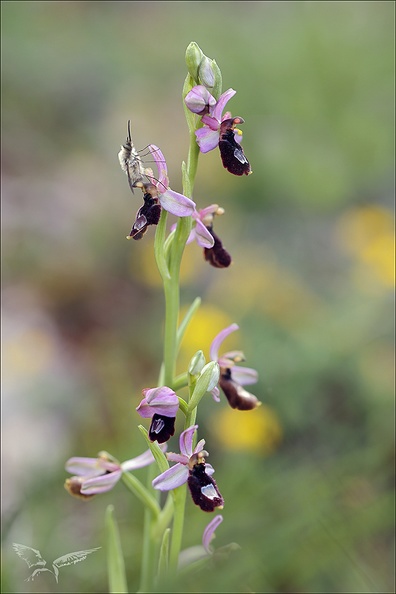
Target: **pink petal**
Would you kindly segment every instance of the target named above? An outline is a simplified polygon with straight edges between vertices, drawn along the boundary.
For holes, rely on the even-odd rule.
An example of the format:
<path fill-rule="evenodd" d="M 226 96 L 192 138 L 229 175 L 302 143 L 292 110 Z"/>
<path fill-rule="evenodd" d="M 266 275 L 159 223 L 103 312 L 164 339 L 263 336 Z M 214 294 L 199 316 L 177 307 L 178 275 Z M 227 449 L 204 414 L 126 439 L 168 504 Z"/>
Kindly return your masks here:
<path fill-rule="evenodd" d="M 203 127 L 195 131 L 196 139 L 202 153 L 206 153 L 212 150 L 218 146 L 219 142 L 219 131 L 214 131 L 207 127 Z"/>
<path fill-rule="evenodd" d="M 98 476 L 105 473 L 107 471 L 111 472 L 118 469 L 118 465 L 103 458 L 74 457 L 73 457 L 65 463 L 65 469 L 71 474 L 79 476 Z"/>
<path fill-rule="evenodd" d="M 214 536 L 214 532 L 221 523 L 223 521 L 223 517 L 221 515 L 217 515 L 207 526 L 204 531 L 203 536 L 202 544 L 208 554 L 212 554 L 212 548 L 210 547 L 210 543 Z"/>
<path fill-rule="evenodd" d="M 93 494 L 97 494 L 106 492 L 112 489 L 118 481 L 122 474 L 122 470 L 121 469 L 101 476 L 88 479 L 84 481 L 81 487 L 81 493 L 86 495 Z"/>
<path fill-rule="evenodd" d="M 221 400 L 219 395 L 220 393 L 220 391 L 218 387 L 215 387 L 211 392 L 213 398 L 216 402 L 220 402 Z"/>
<path fill-rule="evenodd" d="M 213 131 L 219 131 L 220 127 L 220 122 L 216 119 L 209 115 L 205 114 L 201 119 L 202 124 L 204 124 Z"/>
<path fill-rule="evenodd" d="M 234 323 L 220 332 L 214 339 L 211 345 L 210 350 L 210 359 L 217 362 L 219 358 L 218 353 L 220 347 L 222 343 L 228 335 L 235 331 L 239 329 L 238 325 Z"/>
<path fill-rule="evenodd" d="M 196 206 L 194 202 L 190 199 L 168 188 L 164 193 L 160 193 L 159 200 L 163 208 L 169 212 L 179 217 L 191 216 L 194 211 Z"/>
<path fill-rule="evenodd" d="M 202 85 L 198 85 L 193 87 L 189 93 L 188 92 L 185 98 L 185 102 L 188 108 L 194 113 L 199 113 L 203 111 L 207 105 L 212 107 L 216 104 L 216 100 L 206 88 Z"/>
<path fill-rule="evenodd" d="M 226 104 L 236 93 L 236 91 L 231 88 L 230 88 L 221 95 L 216 105 L 211 113 L 212 116 L 219 121 L 221 121 L 221 116 Z"/>
<path fill-rule="evenodd" d="M 147 451 L 140 455 L 132 459 L 126 461 L 121 464 L 122 471 L 128 471 L 144 467 L 151 464 L 155 460 L 151 450 L 147 450 Z M 163 451 L 167 450 L 166 449 L 166 444 L 161 444 L 160 446 Z"/>
<path fill-rule="evenodd" d="M 201 247 L 206 248 L 212 248 L 214 244 L 214 238 L 205 226 L 200 220 L 197 220 L 195 230 L 195 238 L 197 242 Z"/>
<path fill-rule="evenodd" d="M 184 465 L 188 465 L 189 461 L 189 457 L 184 455 L 185 454 L 179 454 L 170 452 L 168 453 L 167 454 L 167 459 L 173 462 L 175 462 L 180 463 Z"/>
<path fill-rule="evenodd" d="M 179 401 L 177 396 L 173 390 L 165 386 L 149 389 L 143 389 L 144 398 L 136 409 L 141 416 L 145 418 L 152 417 L 154 413 L 155 413 L 171 417 L 175 417 L 179 407 Z"/>
<path fill-rule="evenodd" d="M 186 430 L 181 433 L 179 440 L 180 449 L 181 453 L 185 455 L 189 458 L 192 456 L 192 450 L 193 438 L 194 434 L 198 427 L 198 425 L 193 425 Z"/>
<path fill-rule="evenodd" d="M 216 213 L 219 209 L 219 205 L 217 204 L 213 204 L 199 210 L 199 218 L 202 222 L 206 217 L 207 215 Z"/>
<path fill-rule="evenodd" d="M 232 368 L 232 379 L 241 385 L 248 385 L 257 383 L 258 379 L 258 372 L 254 369 L 246 367 L 234 366 Z"/>
<path fill-rule="evenodd" d="M 180 486 L 186 482 L 189 475 L 189 471 L 187 467 L 181 464 L 176 464 L 176 465 L 168 469 L 157 477 L 151 482 L 153 487 L 162 491 L 166 491 L 171 490 Z"/>
<path fill-rule="evenodd" d="M 205 440 L 203 439 L 198 442 L 193 451 L 193 454 L 196 454 L 202 451 L 204 447 L 205 443 Z"/>
<path fill-rule="evenodd" d="M 169 183 L 165 158 L 161 150 L 156 145 L 150 144 L 148 148 L 152 155 L 156 164 L 158 171 L 158 180 L 151 180 L 154 185 L 156 186 L 159 191 L 166 189 L 168 187 Z"/>

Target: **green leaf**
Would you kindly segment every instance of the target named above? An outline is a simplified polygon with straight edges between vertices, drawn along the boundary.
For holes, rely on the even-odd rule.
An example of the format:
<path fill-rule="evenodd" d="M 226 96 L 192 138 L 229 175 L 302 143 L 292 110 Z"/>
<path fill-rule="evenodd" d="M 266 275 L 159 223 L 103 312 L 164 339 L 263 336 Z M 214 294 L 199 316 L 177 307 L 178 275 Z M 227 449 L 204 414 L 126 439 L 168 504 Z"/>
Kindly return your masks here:
<path fill-rule="evenodd" d="M 114 505 L 109 505 L 106 510 L 105 515 L 105 521 L 107 540 L 107 559 L 108 569 L 109 591 L 111 594 L 120 593 L 128 593 L 128 588 L 126 579 L 125 566 L 122 550 L 118 527 L 114 514 Z"/>
<path fill-rule="evenodd" d="M 197 297 L 193 302 L 189 308 L 178 328 L 177 333 L 177 343 L 179 348 L 182 340 L 190 322 L 193 317 L 198 309 L 201 303 L 201 298 Z"/>
<path fill-rule="evenodd" d="M 159 578 L 163 578 L 167 575 L 169 568 L 169 559 L 170 541 L 170 537 L 171 531 L 168 527 L 164 532 L 160 550 L 159 562 L 158 567 L 158 574 Z"/>

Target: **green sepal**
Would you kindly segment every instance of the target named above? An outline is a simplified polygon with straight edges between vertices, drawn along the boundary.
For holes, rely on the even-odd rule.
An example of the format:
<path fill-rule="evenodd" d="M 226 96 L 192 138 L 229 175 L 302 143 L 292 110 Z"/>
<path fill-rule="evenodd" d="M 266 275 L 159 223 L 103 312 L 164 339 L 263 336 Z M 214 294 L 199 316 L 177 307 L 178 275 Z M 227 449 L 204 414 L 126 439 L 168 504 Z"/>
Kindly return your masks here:
<path fill-rule="evenodd" d="M 201 399 L 207 392 L 212 390 L 217 384 L 220 378 L 220 369 L 218 363 L 214 361 L 212 361 L 206 364 L 197 380 L 192 394 L 190 400 L 188 407 L 191 413 L 197 406 Z"/>
<path fill-rule="evenodd" d="M 151 442 L 148 435 L 148 432 L 144 426 L 140 425 L 138 427 L 141 432 L 146 440 L 147 443 L 156 461 L 161 473 L 169 468 L 169 464 L 167 459 L 165 455 L 159 446 L 158 441 Z"/>

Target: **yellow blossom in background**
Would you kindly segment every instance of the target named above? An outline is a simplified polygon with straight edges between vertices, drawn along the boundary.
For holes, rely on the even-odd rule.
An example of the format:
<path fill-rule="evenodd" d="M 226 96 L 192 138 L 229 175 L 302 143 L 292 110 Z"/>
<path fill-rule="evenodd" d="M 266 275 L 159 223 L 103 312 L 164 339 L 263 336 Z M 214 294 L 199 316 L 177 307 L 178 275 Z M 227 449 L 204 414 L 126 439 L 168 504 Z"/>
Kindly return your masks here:
<path fill-rule="evenodd" d="M 266 405 L 262 405 L 253 411 L 243 412 L 234 410 L 228 407 L 222 407 L 217 413 L 213 413 L 211 420 L 211 427 L 220 443 L 226 448 L 231 450 L 255 452 L 263 455 L 267 455 L 273 452 L 277 447 L 281 441 L 283 432 L 278 418 L 273 409 Z"/>
<path fill-rule="evenodd" d="M 395 246 L 394 217 L 392 212 L 385 208 L 377 206 L 369 206 L 362 208 L 357 208 L 347 211 L 340 219 L 336 229 L 337 237 L 348 251 L 356 257 L 359 264 L 364 264 L 364 270 L 358 264 L 358 271 L 354 276 L 362 286 L 365 272 L 370 271 L 375 274 L 375 279 L 390 288 L 395 285 Z"/>

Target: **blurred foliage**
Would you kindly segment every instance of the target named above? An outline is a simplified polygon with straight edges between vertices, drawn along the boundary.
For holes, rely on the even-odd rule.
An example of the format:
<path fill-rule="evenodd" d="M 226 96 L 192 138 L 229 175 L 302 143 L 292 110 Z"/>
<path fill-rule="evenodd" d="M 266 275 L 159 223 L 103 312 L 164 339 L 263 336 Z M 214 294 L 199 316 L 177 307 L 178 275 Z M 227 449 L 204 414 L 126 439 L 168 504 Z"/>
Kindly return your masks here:
<path fill-rule="evenodd" d="M 180 96 L 185 75 L 184 50 L 194 40 L 221 66 L 225 88 L 237 89 L 229 110 L 245 118 L 243 145 L 254 174 L 241 180 L 223 170 L 217 150 L 201 157 L 194 199 L 200 208 L 216 201 L 227 211 L 216 222 L 216 230 L 234 259 L 229 270 L 210 269 L 196 245 L 186 247 L 182 293 L 183 308 L 198 294 L 204 300 L 183 343 L 179 372 L 199 347 L 209 356 L 209 344 L 218 331 L 235 320 L 241 328 L 227 340 L 226 347 L 244 349 L 248 366 L 259 369 L 260 381 L 252 390 L 264 403 L 255 413 L 238 413 L 207 398 L 201 404 L 199 423 L 226 503 L 214 547 L 236 542 L 242 547 L 228 559 L 213 559 L 213 567 L 178 584 L 181 592 L 391 592 L 393 587 L 394 497 L 393 358 L 394 217 L 393 212 L 394 2 L 31 2 L 2 2 L 3 325 L 3 592 L 53 592 L 52 576 L 44 573 L 26 585 L 29 569 L 10 547 L 13 541 L 37 548 L 48 562 L 66 552 L 102 546 L 83 563 L 62 569 L 56 592 L 107 592 L 104 515 L 108 503 L 114 504 L 126 560 L 130 592 L 137 590 L 141 550 L 142 510 L 120 484 L 111 492 L 86 503 L 72 499 L 63 488 L 65 460 L 73 455 L 92 456 L 104 448 L 123 461 L 145 450 L 135 410 L 143 387 L 155 387 L 162 351 L 163 299 L 152 252 L 153 229 L 139 242 L 125 241 L 140 201 L 137 193 L 132 196 L 116 159 L 130 117 L 136 147 L 159 144 L 167 159 L 172 188 L 180 190 L 180 163 L 186 156 L 188 141 Z M 188 501 L 185 547 L 198 544 L 209 518 Z"/>

